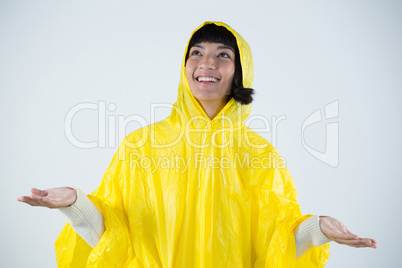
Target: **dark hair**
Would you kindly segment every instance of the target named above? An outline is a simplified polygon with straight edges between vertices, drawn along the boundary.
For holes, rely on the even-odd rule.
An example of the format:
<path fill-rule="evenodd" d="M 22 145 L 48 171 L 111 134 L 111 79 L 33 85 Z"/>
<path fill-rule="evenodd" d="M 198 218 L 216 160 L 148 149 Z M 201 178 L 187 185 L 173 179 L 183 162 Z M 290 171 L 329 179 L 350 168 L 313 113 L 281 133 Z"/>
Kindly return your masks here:
<path fill-rule="evenodd" d="M 250 104 L 253 100 L 254 89 L 250 88 L 244 88 L 242 80 L 242 69 L 240 59 L 240 55 L 239 50 L 235 36 L 228 30 L 222 26 L 218 26 L 214 24 L 206 24 L 195 32 L 190 41 L 187 49 L 186 62 L 189 56 L 190 49 L 195 45 L 202 42 L 221 43 L 230 47 L 234 49 L 235 53 L 235 69 L 232 87 L 230 94 L 227 97 L 228 102 L 232 97 L 241 104 Z"/>

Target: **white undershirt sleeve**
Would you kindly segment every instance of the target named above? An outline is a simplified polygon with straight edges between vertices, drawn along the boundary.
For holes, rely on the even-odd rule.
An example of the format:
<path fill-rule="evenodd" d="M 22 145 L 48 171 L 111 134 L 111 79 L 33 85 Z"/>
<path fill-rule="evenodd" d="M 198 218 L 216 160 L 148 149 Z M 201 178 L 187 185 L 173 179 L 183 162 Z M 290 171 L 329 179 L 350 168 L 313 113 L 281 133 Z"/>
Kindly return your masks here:
<path fill-rule="evenodd" d="M 323 245 L 332 241 L 332 240 L 327 237 L 321 230 L 319 223 L 319 215 L 314 215 L 301 223 L 294 231 L 295 235 L 296 245 L 296 258 L 298 258 L 308 251 L 312 247 L 317 247 Z"/>
<path fill-rule="evenodd" d="M 69 219 L 69 222 L 72 227 L 91 247 L 95 247 L 98 243 L 105 230 L 104 221 L 102 214 L 87 196 L 87 195 L 77 188 L 73 188 L 77 191 L 77 198 L 75 203 L 70 206 L 61 208 L 58 209 Z"/>

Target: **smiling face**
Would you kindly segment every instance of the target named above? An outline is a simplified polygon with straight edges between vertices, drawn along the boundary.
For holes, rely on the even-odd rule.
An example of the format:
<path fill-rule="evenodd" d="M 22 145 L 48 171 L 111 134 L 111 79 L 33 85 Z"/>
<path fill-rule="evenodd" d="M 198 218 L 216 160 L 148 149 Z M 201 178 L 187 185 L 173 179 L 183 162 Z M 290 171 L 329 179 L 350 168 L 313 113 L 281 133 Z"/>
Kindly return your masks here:
<path fill-rule="evenodd" d="M 191 47 L 186 65 L 186 74 L 190 89 L 194 97 L 200 102 L 203 107 L 212 103 L 218 104 L 223 107 L 227 100 L 226 96 L 230 94 L 234 77 L 235 67 L 235 52 L 232 48 L 220 43 L 201 42 Z"/>

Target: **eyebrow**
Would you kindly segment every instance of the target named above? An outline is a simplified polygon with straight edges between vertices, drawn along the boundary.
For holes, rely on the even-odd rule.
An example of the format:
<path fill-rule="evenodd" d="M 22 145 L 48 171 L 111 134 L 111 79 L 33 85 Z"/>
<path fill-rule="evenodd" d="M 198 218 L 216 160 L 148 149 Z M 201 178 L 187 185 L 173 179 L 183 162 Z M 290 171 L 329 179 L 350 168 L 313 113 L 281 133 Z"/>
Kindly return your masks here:
<path fill-rule="evenodd" d="M 228 46 L 218 46 L 218 49 L 228 49 L 233 51 L 234 53 L 234 49 Z"/>
<path fill-rule="evenodd" d="M 233 52 L 235 52 L 234 49 L 228 46 L 219 46 L 216 48 L 221 49 L 228 49 L 232 51 Z M 196 44 L 192 47 L 196 47 L 204 49 L 206 48 L 200 45 Z"/>

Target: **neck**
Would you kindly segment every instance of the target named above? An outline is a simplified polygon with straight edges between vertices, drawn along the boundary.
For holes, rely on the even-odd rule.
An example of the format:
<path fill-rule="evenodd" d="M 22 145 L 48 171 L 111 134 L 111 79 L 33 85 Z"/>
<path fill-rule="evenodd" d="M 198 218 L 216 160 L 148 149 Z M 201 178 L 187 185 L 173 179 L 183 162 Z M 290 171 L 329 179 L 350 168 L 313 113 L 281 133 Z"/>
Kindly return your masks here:
<path fill-rule="evenodd" d="M 221 111 L 226 104 L 227 103 L 226 100 L 207 101 L 200 101 L 198 100 L 204 111 L 211 120 Z"/>

